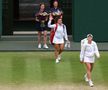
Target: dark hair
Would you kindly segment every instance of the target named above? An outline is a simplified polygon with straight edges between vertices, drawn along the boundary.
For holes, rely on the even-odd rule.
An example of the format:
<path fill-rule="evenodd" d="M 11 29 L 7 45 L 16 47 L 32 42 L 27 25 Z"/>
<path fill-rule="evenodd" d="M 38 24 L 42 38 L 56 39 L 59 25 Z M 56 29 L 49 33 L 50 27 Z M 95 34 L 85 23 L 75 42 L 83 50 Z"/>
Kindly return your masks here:
<path fill-rule="evenodd" d="M 54 0 L 53 3 L 56 2 L 58 2 L 58 0 Z"/>
<path fill-rule="evenodd" d="M 54 3 L 57 2 L 58 4 L 58 8 L 59 6 L 59 1 L 58 0 L 54 0 L 53 2 L 53 6 L 54 8 Z"/>
<path fill-rule="evenodd" d="M 59 16 L 55 18 L 54 21 L 56 23 L 57 23 L 59 19 L 63 19 Z"/>
<path fill-rule="evenodd" d="M 43 2 L 41 3 L 40 3 L 39 8 L 40 10 L 41 5 L 42 5 L 46 6 L 44 2 Z"/>

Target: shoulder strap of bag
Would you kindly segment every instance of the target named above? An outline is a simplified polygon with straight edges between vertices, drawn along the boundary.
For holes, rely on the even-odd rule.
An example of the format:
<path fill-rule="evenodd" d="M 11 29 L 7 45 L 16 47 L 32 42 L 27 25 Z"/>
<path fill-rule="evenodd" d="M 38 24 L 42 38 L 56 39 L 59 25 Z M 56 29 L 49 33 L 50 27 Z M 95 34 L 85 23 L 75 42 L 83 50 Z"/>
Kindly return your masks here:
<path fill-rule="evenodd" d="M 58 25 L 56 22 L 56 26 L 54 31 L 56 32 Z"/>

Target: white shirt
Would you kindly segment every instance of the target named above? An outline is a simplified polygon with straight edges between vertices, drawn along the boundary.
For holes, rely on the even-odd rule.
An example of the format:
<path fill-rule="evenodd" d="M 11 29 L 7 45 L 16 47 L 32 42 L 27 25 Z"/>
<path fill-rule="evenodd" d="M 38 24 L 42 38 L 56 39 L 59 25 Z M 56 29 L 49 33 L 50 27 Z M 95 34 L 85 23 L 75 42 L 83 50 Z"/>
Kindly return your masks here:
<path fill-rule="evenodd" d="M 88 42 L 87 38 L 85 38 L 81 40 L 81 49 L 83 47 L 84 43 L 87 43 Z"/>
<path fill-rule="evenodd" d="M 66 27 L 64 24 L 59 25 L 58 23 L 57 28 L 57 29 L 54 36 L 53 43 L 59 44 L 64 43 L 64 37 L 66 41 L 67 40 L 68 40 L 67 32 Z M 55 28 L 56 26 L 56 24 L 52 24 L 51 26 L 51 20 L 49 20 L 48 25 L 49 28 Z"/>
<path fill-rule="evenodd" d="M 97 45 L 93 40 L 91 44 L 88 44 L 88 42 L 85 42 L 81 49 L 80 56 L 80 61 L 82 61 L 86 55 L 86 57 L 94 57 L 96 55 L 99 59 L 100 56 Z"/>

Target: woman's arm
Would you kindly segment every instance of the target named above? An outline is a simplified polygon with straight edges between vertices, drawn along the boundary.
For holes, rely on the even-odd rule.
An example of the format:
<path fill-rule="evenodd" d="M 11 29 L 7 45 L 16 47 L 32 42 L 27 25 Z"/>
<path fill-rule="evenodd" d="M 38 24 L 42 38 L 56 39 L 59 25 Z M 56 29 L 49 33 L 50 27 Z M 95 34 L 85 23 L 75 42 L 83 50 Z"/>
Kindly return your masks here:
<path fill-rule="evenodd" d="M 49 28 L 55 28 L 57 26 L 54 24 L 51 25 L 51 20 L 49 20 L 48 25 Z"/>
<path fill-rule="evenodd" d="M 38 23 L 39 22 L 39 18 L 38 17 L 39 13 L 36 13 L 35 15 L 35 19 Z"/>
<path fill-rule="evenodd" d="M 83 45 L 88 41 L 87 38 L 85 38 L 81 40 L 81 49 Z"/>
<path fill-rule="evenodd" d="M 38 20 L 37 16 L 35 20 L 38 22 L 39 22 L 39 18 Z"/>
<path fill-rule="evenodd" d="M 68 40 L 67 30 L 65 25 L 63 25 L 63 30 L 64 28 L 63 32 L 64 30 L 64 37 L 67 42 Z"/>
<path fill-rule="evenodd" d="M 81 49 L 80 56 L 80 61 L 83 62 L 85 53 L 85 49 L 86 45 L 84 44 Z"/>
<path fill-rule="evenodd" d="M 57 26 L 54 24 L 51 25 L 51 21 L 53 20 L 53 17 L 50 15 L 48 23 L 48 27 L 51 28 L 55 28 Z"/>
<path fill-rule="evenodd" d="M 96 54 L 97 58 L 100 58 L 100 56 L 98 48 L 96 42 L 95 44 L 95 56 Z"/>

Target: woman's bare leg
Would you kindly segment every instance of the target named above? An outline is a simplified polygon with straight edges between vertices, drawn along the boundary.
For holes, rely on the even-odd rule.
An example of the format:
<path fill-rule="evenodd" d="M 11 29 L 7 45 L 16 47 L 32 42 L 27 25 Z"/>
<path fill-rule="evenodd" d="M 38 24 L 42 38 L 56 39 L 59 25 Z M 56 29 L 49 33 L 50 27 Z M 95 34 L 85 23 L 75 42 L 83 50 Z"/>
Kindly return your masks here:
<path fill-rule="evenodd" d="M 38 31 L 38 44 L 41 44 L 41 38 L 42 32 Z"/>
<path fill-rule="evenodd" d="M 47 42 L 47 31 L 44 31 L 43 33 L 44 35 L 44 39 L 43 37 L 44 41 L 44 46 Z"/>
<path fill-rule="evenodd" d="M 59 48 L 60 50 L 59 45 L 60 44 L 56 44 L 54 45 L 55 51 L 55 57 L 57 60 L 59 53 Z"/>
<path fill-rule="evenodd" d="M 91 64 L 89 63 L 85 63 L 86 65 L 87 74 L 88 80 L 91 80 Z"/>

